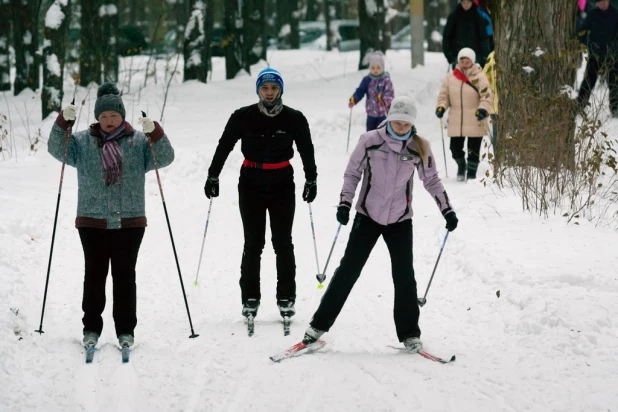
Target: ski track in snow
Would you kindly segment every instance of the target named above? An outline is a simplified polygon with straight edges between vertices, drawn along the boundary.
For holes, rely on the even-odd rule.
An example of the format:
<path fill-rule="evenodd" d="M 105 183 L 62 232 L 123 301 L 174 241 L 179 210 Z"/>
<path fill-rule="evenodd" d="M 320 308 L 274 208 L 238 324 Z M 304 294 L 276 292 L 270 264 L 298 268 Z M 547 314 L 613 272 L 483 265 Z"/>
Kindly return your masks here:
<path fill-rule="evenodd" d="M 335 325 L 323 338 L 329 343 L 318 351 L 274 364 L 268 357 L 300 341 L 325 289 L 317 290 L 315 258 L 307 205 L 299 199 L 304 177 L 299 156 L 294 156 L 298 200 L 293 234 L 297 260 L 297 314 L 292 320 L 290 336 L 285 337 L 275 301 L 275 262 L 268 230 L 262 261 L 262 301 L 255 325 L 255 335 L 249 338 L 240 312 L 239 263 L 242 252 L 242 227 L 239 217 L 236 185 L 242 156 L 238 143 L 221 174 L 221 196 L 214 200 L 198 285 L 194 284 L 208 205 L 202 189 L 212 155 L 229 114 L 239 106 L 255 103 L 253 76 L 224 82 L 224 60 L 215 59 L 212 83 L 172 84 L 163 125 L 176 150 L 176 161 L 160 173 L 194 328 L 199 338 L 189 339 L 191 333 L 155 175 L 149 172 L 146 185 L 147 228 L 137 265 L 138 307 L 137 345 L 128 364 L 122 364 L 113 327 L 111 275 L 108 279 L 103 333 L 92 364 L 86 366 L 81 341 L 83 254 L 74 223 L 77 189 L 75 169 L 66 168 L 42 335 L 32 332 L 38 329 L 60 168 L 43 147 L 35 154 L 0 164 L 0 202 L 4 205 L 0 233 L 0 411 L 327 411 L 602 411 L 617 409 L 618 334 L 614 319 L 618 309 L 616 233 L 581 220 L 579 226 L 567 225 L 561 216 L 540 219 L 522 212 L 518 198 L 478 182 L 457 183 L 446 139 L 449 177 L 443 181 L 460 219 L 459 228 L 450 235 L 420 317 L 425 350 L 439 357 L 457 356 L 457 362 L 443 365 L 387 347 L 398 344 L 392 315 L 393 291 L 389 255 L 380 239 Z M 319 175 L 319 191 L 313 209 L 321 272 L 338 227 L 334 217 L 348 155 L 345 151 L 349 116 L 346 101 L 366 72 L 356 72 L 357 53 L 289 52 L 269 53 L 270 64 L 282 71 L 286 84 L 285 103 L 304 112 L 311 126 Z M 418 102 L 418 133 L 429 139 L 440 170 L 444 168 L 439 123 L 433 115 L 436 95 L 447 68 L 441 54 L 426 53 L 426 67 L 409 70 L 409 52 L 388 52 L 386 61 L 398 95 L 410 95 Z M 445 234 L 444 220 L 417 178 L 414 193 L 414 265 L 419 297 L 423 295 Z M 134 102 L 135 93 L 124 96 L 129 122 L 142 109 L 158 120 L 164 90 L 153 84 L 141 91 L 141 102 Z M 326 273 L 326 287 L 343 254 L 351 227 L 342 228 Z M 353 110 L 350 152 L 365 126 L 364 103 Z M 92 122 L 93 94 L 89 94 L 78 129 Z M 12 99 L 18 108 L 33 97 L 27 91 Z M 42 121 L 41 132 L 46 137 L 54 117 Z M 309 60 L 326 80 L 306 67 Z M 137 73 L 134 84 L 144 82 Z M 481 163 L 479 175 L 488 167 Z"/>

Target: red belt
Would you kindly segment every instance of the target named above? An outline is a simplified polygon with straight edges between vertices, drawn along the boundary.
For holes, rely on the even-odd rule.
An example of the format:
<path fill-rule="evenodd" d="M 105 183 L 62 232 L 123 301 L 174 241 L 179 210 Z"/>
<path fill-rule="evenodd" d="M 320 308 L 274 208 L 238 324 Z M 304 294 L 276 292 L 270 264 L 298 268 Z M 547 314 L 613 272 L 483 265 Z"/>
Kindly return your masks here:
<path fill-rule="evenodd" d="M 279 169 L 284 168 L 288 166 L 290 166 L 290 160 L 278 163 L 261 163 L 250 161 L 246 159 L 243 162 L 243 166 L 245 167 L 263 169 Z"/>

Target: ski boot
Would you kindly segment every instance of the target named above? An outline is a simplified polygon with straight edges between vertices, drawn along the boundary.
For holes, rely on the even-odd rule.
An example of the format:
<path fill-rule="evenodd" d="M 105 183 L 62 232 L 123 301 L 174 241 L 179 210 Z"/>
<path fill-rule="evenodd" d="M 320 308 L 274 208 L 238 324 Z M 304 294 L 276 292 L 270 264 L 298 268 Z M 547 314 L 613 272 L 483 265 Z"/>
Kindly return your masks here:
<path fill-rule="evenodd" d="M 475 180 L 477 176 L 477 170 L 479 162 L 477 161 L 472 160 L 468 160 L 467 169 L 467 180 Z"/>
<path fill-rule="evenodd" d="M 466 177 L 466 162 L 465 158 L 457 158 L 459 159 L 454 159 L 456 162 L 458 167 L 457 174 L 457 182 L 461 182 L 465 181 Z"/>
<path fill-rule="evenodd" d="M 84 333 L 83 342 L 84 346 L 91 346 L 89 345 L 95 346 L 98 342 L 99 336 L 100 335 L 94 332 L 87 331 L 85 332 Z"/>
<path fill-rule="evenodd" d="M 122 347 L 132 347 L 134 344 L 134 338 L 132 335 L 128 334 L 123 334 L 118 336 L 119 345 Z"/>
<path fill-rule="evenodd" d="M 281 316 L 285 318 L 286 317 L 291 318 L 295 313 L 295 308 L 294 304 L 295 304 L 294 300 L 290 299 L 280 299 L 277 303 L 280 313 Z"/>
<path fill-rule="evenodd" d="M 304 337 L 302 341 L 304 343 L 307 345 L 315 343 L 325 332 L 317 329 L 312 326 L 309 326 L 305 333 Z"/>
<path fill-rule="evenodd" d="M 416 337 L 409 337 L 404 340 L 404 345 L 408 352 L 412 353 L 416 353 L 423 349 L 423 346 L 421 341 L 420 338 Z"/>
<path fill-rule="evenodd" d="M 254 319 L 257 315 L 258 309 L 260 305 L 260 301 L 256 299 L 247 299 L 247 300 L 243 302 L 242 312 L 242 316 L 247 317 L 247 319 L 250 315 Z"/>

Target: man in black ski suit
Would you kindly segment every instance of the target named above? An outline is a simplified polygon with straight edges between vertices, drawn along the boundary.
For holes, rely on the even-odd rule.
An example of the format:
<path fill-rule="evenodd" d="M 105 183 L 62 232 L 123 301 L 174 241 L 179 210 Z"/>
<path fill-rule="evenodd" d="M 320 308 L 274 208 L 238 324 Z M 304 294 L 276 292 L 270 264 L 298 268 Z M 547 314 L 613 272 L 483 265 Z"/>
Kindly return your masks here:
<path fill-rule="evenodd" d="M 219 196 L 219 176 L 226 160 L 238 140 L 241 140 L 241 149 L 245 159 L 241 167 L 238 187 L 240 212 L 244 231 L 244 247 L 241 265 L 240 283 L 244 316 L 256 316 L 260 303 L 260 265 L 262 251 L 265 245 L 266 213 L 269 213 L 273 247 L 276 255 L 277 281 L 277 302 L 282 317 L 291 317 L 295 312 L 296 285 L 295 280 L 296 265 L 292 240 L 292 229 L 295 210 L 295 185 L 293 177 L 294 172 L 290 160 L 294 154 L 293 143 L 295 143 L 302 160 L 306 180 L 302 196 L 304 201 L 311 203 L 317 195 L 317 170 L 314 157 L 314 149 L 307 120 L 301 112 L 283 105 L 281 97 L 284 90 L 283 79 L 278 71 L 268 68 L 261 71 L 257 77 L 256 86 L 259 103 L 237 109 L 229 119 L 212 160 L 205 186 L 205 193 L 208 198 Z"/>
<path fill-rule="evenodd" d="M 579 36 L 580 41 L 588 46 L 588 61 L 583 80 L 578 95 L 577 101 L 580 109 L 584 108 L 588 102 L 590 95 L 596 84 L 600 72 L 607 74 L 607 80 L 610 91 L 610 109 L 614 117 L 618 117 L 618 10 L 610 5 L 609 0 L 596 0 L 596 7 L 589 11 L 580 27 Z"/>
<path fill-rule="evenodd" d="M 463 0 L 449 16 L 443 32 L 443 52 L 449 63 L 455 68 L 457 61 L 457 55 L 462 48 L 468 47 L 475 51 L 477 58 L 477 62 L 483 67 L 490 52 L 490 46 L 487 34 L 487 23 L 478 11 L 478 6 L 474 4 L 472 0 Z"/>

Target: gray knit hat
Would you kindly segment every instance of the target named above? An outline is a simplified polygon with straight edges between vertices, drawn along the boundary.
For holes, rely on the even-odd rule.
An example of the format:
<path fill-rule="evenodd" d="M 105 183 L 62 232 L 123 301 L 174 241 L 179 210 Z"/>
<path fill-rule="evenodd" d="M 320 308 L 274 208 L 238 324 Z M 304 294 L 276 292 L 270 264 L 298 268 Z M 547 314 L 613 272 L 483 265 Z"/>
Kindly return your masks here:
<path fill-rule="evenodd" d="M 401 96 L 393 99 L 386 121 L 391 121 L 395 120 L 408 122 L 414 125 L 416 120 L 417 114 L 417 110 L 415 105 L 413 101 L 410 97 L 406 96 Z"/>
<path fill-rule="evenodd" d="M 113 83 L 109 83 L 104 83 L 98 88 L 94 111 L 95 117 L 98 120 L 100 113 L 107 111 L 114 111 L 120 114 L 124 120 L 126 113 L 118 88 Z"/>

